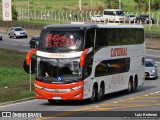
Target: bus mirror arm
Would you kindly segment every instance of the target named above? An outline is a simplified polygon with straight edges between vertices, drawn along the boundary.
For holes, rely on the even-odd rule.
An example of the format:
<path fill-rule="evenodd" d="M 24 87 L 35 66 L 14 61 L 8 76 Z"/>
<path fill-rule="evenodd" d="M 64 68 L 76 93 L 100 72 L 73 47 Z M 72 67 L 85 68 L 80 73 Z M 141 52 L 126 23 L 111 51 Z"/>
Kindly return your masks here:
<path fill-rule="evenodd" d="M 27 53 L 25 61 L 24 60 L 23 65 L 24 71 L 28 73 L 29 74 L 34 74 L 36 70 L 36 60 L 33 58 L 31 58 L 32 54 L 36 52 L 37 50 L 38 49 L 33 49 L 31 50 Z"/>
<path fill-rule="evenodd" d="M 83 67 L 85 63 L 85 59 L 88 51 L 90 49 L 85 49 L 82 53 L 80 57 L 80 66 Z"/>
<path fill-rule="evenodd" d="M 32 54 L 36 52 L 37 50 L 38 49 L 33 49 L 29 51 L 26 56 L 26 64 L 29 65 L 30 65 L 30 61 Z"/>

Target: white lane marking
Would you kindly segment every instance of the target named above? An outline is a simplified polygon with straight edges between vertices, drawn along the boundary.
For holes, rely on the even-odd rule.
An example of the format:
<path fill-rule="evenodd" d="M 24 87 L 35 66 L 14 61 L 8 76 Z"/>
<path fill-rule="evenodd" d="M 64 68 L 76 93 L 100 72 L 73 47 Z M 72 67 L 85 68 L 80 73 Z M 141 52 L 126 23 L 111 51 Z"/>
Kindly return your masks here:
<path fill-rule="evenodd" d="M 152 94 L 159 94 L 160 92 L 160 91 L 156 91 L 158 92 L 149 93 Z"/>
<path fill-rule="evenodd" d="M 21 45 L 24 46 L 29 46 L 27 45 Z"/>
<path fill-rule="evenodd" d="M 19 42 L 24 40 L 17 39 L 13 39 L 13 40 Z"/>
<path fill-rule="evenodd" d="M 160 56 L 154 55 L 146 55 L 144 56 L 151 57 L 160 58 Z"/>
<path fill-rule="evenodd" d="M 117 102 L 112 102 L 115 104 L 117 104 Z"/>
<path fill-rule="evenodd" d="M 31 102 L 36 101 L 37 101 L 37 99 L 33 99 L 35 100 L 32 100 L 21 102 L 11 104 L 7 105 L 2 106 L 4 105 L 0 106 L 0 108 L 2 108 L 12 106 L 22 104 Z"/>
<path fill-rule="evenodd" d="M 17 44 L 11 44 L 14 45 L 19 45 Z"/>

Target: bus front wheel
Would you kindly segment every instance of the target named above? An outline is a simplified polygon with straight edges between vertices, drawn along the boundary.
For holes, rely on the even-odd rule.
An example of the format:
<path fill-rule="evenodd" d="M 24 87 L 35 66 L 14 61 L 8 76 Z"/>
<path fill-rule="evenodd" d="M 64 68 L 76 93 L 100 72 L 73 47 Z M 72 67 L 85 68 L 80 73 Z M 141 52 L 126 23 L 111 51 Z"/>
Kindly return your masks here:
<path fill-rule="evenodd" d="M 92 103 L 94 103 L 96 101 L 96 97 L 97 91 L 96 93 L 97 90 L 94 86 L 92 90 L 92 95 L 90 99 L 89 97 L 89 102 Z"/>

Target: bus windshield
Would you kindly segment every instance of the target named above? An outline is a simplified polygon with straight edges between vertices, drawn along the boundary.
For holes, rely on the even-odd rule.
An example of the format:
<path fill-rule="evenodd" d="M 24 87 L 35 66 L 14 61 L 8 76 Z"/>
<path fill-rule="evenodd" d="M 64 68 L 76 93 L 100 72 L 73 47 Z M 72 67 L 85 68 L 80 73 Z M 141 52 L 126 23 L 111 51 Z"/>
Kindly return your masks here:
<path fill-rule="evenodd" d="M 81 50 L 83 49 L 84 37 L 84 31 L 82 30 L 60 30 L 46 29 L 42 31 L 40 39 L 39 48 L 41 50 L 51 50 L 55 52 L 57 51 L 57 52 L 69 50 L 69 51 L 74 50 Z"/>
<path fill-rule="evenodd" d="M 54 59 L 42 58 L 38 57 L 37 60 L 37 80 L 44 81 L 42 82 L 55 83 L 68 83 L 78 81 L 81 79 L 81 74 L 79 64 L 79 58 L 74 58 L 58 59 Z"/>

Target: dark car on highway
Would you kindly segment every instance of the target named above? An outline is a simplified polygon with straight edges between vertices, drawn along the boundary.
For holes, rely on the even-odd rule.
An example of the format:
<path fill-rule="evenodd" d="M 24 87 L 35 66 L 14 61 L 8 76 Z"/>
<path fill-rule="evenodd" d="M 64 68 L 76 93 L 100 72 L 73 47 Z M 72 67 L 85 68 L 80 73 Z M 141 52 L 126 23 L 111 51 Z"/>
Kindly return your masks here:
<path fill-rule="evenodd" d="M 142 22 L 143 23 L 147 23 L 151 22 L 153 24 L 154 23 L 154 19 L 148 16 L 150 15 L 147 14 L 143 14 L 138 17 L 136 17 L 136 22 L 138 23 Z"/>
<path fill-rule="evenodd" d="M 31 37 L 31 39 L 29 43 L 31 49 L 32 48 L 37 48 L 39 41 L 39 37 L 38 36 L 35 36 Z"/>
<path fill-rule="evenodd" d="M 2 36 L 1 31 L 0 33 L 0 39 L 1 41 L 3 37 Z"/>

